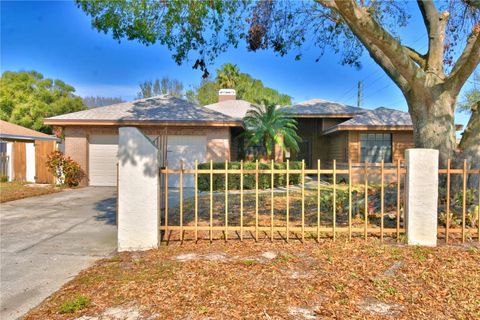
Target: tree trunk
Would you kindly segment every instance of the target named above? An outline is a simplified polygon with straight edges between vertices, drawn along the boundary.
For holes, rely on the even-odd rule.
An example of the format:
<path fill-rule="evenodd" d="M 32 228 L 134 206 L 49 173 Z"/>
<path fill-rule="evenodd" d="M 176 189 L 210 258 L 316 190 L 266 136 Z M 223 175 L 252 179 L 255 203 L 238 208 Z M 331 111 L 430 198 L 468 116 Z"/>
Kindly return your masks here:
<path fill-rule="evenodd" d="M 445 91 L 435 94 L 435 89 L 426 87 L 415 90 L 412 94 L 406 96 L 407 101 L 414 128 L 414 139 L 415 147 L 437 149 L 440 153 L 440 166 L 445 167 L 448 158 L 453 158 L 456 145 L 454 114 L 456 101 L 456 97 Z"/>
<path fill-rule="evenodd" d="M 469 169 L 480 169 L 480 101 L 471 107 L 471 111 L 472 113 L 459 145 L 459 160 L 466 159 Z M 479 175 L 473 174 L 469 176 L 468 183 L 468 187 L 476 189 L 479 185 Z"/>

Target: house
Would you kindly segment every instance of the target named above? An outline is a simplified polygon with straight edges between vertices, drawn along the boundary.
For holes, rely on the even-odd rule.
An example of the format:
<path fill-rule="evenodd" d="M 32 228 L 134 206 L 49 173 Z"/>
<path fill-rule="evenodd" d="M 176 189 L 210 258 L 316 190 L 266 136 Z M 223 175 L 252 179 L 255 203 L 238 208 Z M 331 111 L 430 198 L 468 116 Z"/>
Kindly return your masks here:
<path fill-rule="evenodd" d="M 118 155 L 118 128 L 122 126 L 136 126 L 158 146 L 164 159 L 163 164 L 173 168 L 178 168 L 182 159 L 185 168 L 192 167 L 195 162 L 235 160 L 242 159 L 248 152 L 245 148 L 242 136 L 242 118 L 251 107 L 251 103 L 236 99 L 234 90 L 220 90 L 218 103 L 200 107 L 182 99 L 165 95 L 81 111 L 45 119 L 46 124 L 63 127 L 65 139 L 65 153 L 80 164 L 87 173 L 89 186 L 116 186 L 116 161 L 128 161 L 128 155 Z M 376 162 L 382 159 L 387 163 L 402 159 L 405 149 L 413 146 L 413 128 L 408 113 L 386 108 L 371 110 L 363 109 L 327 101 L 315 99 L 284 108 L 298 120 L 299 135 L 302 139 L 299 153 L 287 155 L 294 160 L 304 159 L 308 167 L 316 168 L 316 158 L 327 164 L 335 159 L 340 163 L 349 161 L 358 162 L 368 161 Z M 178 186 L 178 178 L 169 179 L 169 186 Z M 193 180 L 187 180 L 184 185 L 193 185 Z M 282 158 L 283 154 L 276 152 L 277 158 Z"/>
<path fill-rule="evenodd" d="M 54 177 L 48 169 L 46 163 L 48 155 L 55 150 L 60 139 L 34 130 L 4 121 L 0 119 L 0 176 L 7 177 L 8 181 L 18 181 L 42 183 L 54 183 Z"/>

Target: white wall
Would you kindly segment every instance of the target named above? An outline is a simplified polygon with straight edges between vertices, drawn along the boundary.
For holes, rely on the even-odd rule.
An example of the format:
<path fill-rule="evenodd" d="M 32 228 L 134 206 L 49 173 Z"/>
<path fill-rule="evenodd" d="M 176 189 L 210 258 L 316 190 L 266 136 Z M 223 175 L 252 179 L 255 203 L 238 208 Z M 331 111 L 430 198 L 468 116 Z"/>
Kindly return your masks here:
<path fill-rule="evenodd" d="M 13 160 L 12 156 L 13 152 L 13 143 L 11 142 L 7 142 L 7 148 L 6 152 L 8 157 L 9 157 L 8 166 L 8 180 L 11 181 L 13 180 Z"/>
<path fill-rule="evenodd" d="M 26 181 L 35 183 L 36 168 L 35 165 L 36 165 L 35 160 L 35 146 L 33 142 L 31 143 L 26 143 Z"/>
<path fill-rule="evenodd" d="M 158 247 L 159 241 L 159 185 L 158 162 L 158 151 L 151 141 L 141 131 L 134 127 L 124 127 L 119 129 L 118 157 L 119 161 L 118 206 L 118 251 L 145 250 Z"/>

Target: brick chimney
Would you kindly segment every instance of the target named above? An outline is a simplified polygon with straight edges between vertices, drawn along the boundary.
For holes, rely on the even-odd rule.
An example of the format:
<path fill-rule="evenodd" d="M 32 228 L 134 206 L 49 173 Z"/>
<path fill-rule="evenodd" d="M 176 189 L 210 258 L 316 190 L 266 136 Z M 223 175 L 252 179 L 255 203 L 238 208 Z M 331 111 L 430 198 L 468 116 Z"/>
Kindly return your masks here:
<path fill-rule="evenodd" d="M 220 102 L 230 100 L 236 100 L 236 91 L 233 89 L 220 89 L 218 93 L 218 102 Z"/>

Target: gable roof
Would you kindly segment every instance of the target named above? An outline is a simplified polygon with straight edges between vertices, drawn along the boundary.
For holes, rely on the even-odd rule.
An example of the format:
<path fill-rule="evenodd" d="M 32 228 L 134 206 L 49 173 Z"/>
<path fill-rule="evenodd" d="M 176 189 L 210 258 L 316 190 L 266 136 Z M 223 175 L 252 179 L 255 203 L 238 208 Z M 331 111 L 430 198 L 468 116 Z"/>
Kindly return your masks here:
<path fill-rule="evenodd" d="M 1 120 L 0 121 L 0 138 L 6 139 L 17 140 L 54 140 L 59 141 L 60 139 L 31 129 Z"/>
<path fill-rule="evenodd" d="M 243 119 L 248 111 L 252 108 L 252 104 L 250 102 L 243 100 L 227 100 L 219 102 L 212 104 L 206 105 L 203 107 L 218 112 L 239 120 Z"/>
<path fill-rule="evenodd" d="M 238 125 L 238 120 L 221 113 L 205 108 L 198 107 L 191 103 L 183 99 L 167 95 L 153 97 L 116 104 L 62 115 L 45 119 L 45 124 L 64 125 L 84 124 L 101 125 L 128 124 L 167 124 L 171 125 L 200 124 L 204 124 L 226 126 Z"/>
<path fill-rule="evenodd" d="M 376 129 L 381 130 L 386 129 L 409 130 L 413 130 L 412 122 L 409 113 L 384 107 L 379 107 L 379 108 L 372 110 L 363 109 L 363 112 L 356 115 L 353 118 L 341 123 L 326 130 L 324 134 L 331 133 L 340 130 L 356 130 L 367 129 L 374 130 Z"/>
<path fill-rule="evenodd" d="M 297 117 L 316 117 L 320 116 L 325 117 L 352 117 L 361 112 L 366 111 L 363 109 L 335 102 L 328 101 L 320 99 L 312 99 L 310 100 L 304 101 L 291 106 L 285 107 L 284 110 L 289 113 Z"/>

